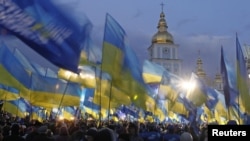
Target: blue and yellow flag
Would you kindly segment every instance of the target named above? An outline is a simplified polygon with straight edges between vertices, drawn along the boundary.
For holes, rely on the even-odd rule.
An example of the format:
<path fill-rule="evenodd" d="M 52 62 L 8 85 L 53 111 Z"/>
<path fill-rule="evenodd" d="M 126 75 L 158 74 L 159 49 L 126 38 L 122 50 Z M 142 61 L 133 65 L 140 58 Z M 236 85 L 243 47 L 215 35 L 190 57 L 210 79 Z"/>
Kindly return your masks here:
<path fill-rule="evenodd" d="M 76 109 L 77 111 L 76 107 L 72 106 L 66 106 L 62 108 L 62 115 L 61 115 L 63 119 L 72 120 L 73 120 L 77 117 L 75 117 L 76 113 Z"/>
<path fill-rule="evenodd" d="M 230 64 L 227 58 L 224 54 L 223 47 L 221 47 L 221 71 L 223 82 L 223 88 L 225 100 L 226 107 L 230 107 L 232 105 L 237 101 L 236 99 L 238 96 L 238 94 L 236 86 L 236 78 L 234 69 Z"/>
<path fill-rule="evenodd" d="M 239 92 L 240 104 L 241 109 L 245 109 L 243 111 L 249 114 L 250 114 L 250 105 L 249 98 L 250 100 L 249 87 L 249 79 L 247 70 L 246 65 L 246 61 L 243 53 L 242 48 L 239 41 L 238 36 L 236 36 L 236 49 L 237 67 L 237 87 Z"/>
<path fill-rule="evenodd" d="M 145 83 L 149 84 L 150 83 L 160 83 L 162 79 L 162 76 L 165 70 L 166 69 L 162 66 L 148 60 L 145 60 L 143 64 L 143 78 L 145 82 Z"/>
<path fill-rule="evenodd" d="M 102 70 L 110 74 L 111 76 L 112 86 L 114 86 L 118 89 L 123 92 L 130 97 L 131 102 L 137 106 L 147 110 L 149 106 L 150 108 L 155 107 L 155 102 L 153 98 L 148 94 L 149 88 L 144 82 L 142 75 L 142 66 L 139 64 L 138 59 L 134 51 L 129 46 L 127 42 L 127 38 L 126 34 L 124 30 L 120 25 L 111 15 L 107 14 L 106 17 L 106 21 L 104 34 L 102 64 Z"/>
<path fill-rule="evenodd" d="M 99 78 L 98 70 L 101 70 L 96 66 L 83 65 L 79 66 L 79 73 L 75 73 L 68 70 L 60 69 L 59 69 L 58 73 L 58 77 L 65 80 L 72 82 L 78 83 L 82 85 L 83 87 L 90 88 L 96 88 L 97 82 L 97 81 Z"/>
<path fill-rule="evenodd" d="M 123 62 L 124 60 L 124 56 L 126 44 L 126 40 L 127 36 L 125 32 L 121 26 L 117 22 L 110 14 L 106 14 L 106 20 L 105 25 L 104 36 L 102 56 L 102 64 L 101 69 L 106 72 L 107 72 L 111 75 L 112 79 L 112 81 L 115 81 L 120 80 Z"/>
<path fill-rule="evenodd" d="M 80 85 L 76 83 L 70 82 L 65 81 L 58 78 L 48 77 L 33 73 L 31 81 L 32 79 L 30 90 L 30 98 L 28 98 L 30 101 L 32 105 L 45 107 L 48 108 L 53 108 L 63 106 L 79 106 L 80 102 L 81 91 L 82 89 Z"/>
<path fill-rule="evenodd" d="M 93 110 L 98 111 L 100 110 L 101 106 L 93 102 L 94 97 L 95 89 L 88 88 L 84 88 L 82 92 L 82 93 L 84 96 L 84 100 L 82 104 L 87 107 Z"/>
<path fill-rule="evenodd" d="M 30 87 L 30 73 L 26 71 L 22 64 L 17 59 L 11 52 L 5 44 L 0 44 L 0 72 L 1 74 L 0 79 L 0 83 L 4 85 L 12 87 L 20 91 L 20 97 L 27 99 L 30 97 L 28 88 Z"/>
<path fill-rule="evenodd" d="M 179 97 L 178 98 L 176 101 L 173 102 L 171 101 L 168 102 L 169 106 L 169 111 L 172 111 L 173 112 L 184 116 L 187 117 L 189 116 L 189 112 L 190 110 L 188 106 L 187 105 L 189 101 L 188 102 L 185 98 Z"/>
<path fill-rule="evenodd" d="M 86 18 L 80 22 L 75 19 L 68 11 L 66 12 L 64 8 L 59 5 L 57 5 L 51 1 L 29 0 L 5 0 L 7 1 L 0 3 L 2 16 L 1 15 L 0 25 L 7 29 L 8 31 L 16 36 L 24 42 L 31 48 L 58 67 L 77 72 L 80 56 L 82 45 L 89 37 L 89 33 L 92 26 L 90 21 Z M 84 13 L 81 13 L 82 17 L 84 17 Z"/>
<path fill-rule="evenodd" d="M 94 97 L 93 102 L 98 104 L 103 108 L 115 108 L 119 106 L 120 105 L 127 105 L 131 104 L 131 102 L 130 98 L 127 94 L 126 92 L 122 91 L 116 86 L 114 84 L 114 82 L 113 82 L 108 74 L 104 72 L 100 72 L 102 73 L 102 77 L 98 77 L 97 80 L 97 85 L 96 85 Z"/>
<path fill-rule="evenodd" d="M 28 116 L 31 111 L 31 106 L 28 101 L 22 98 L 20 98 L 20 99 L 8 101 L 5 101 L 2 108 L 4 108 L 1 110 L 8 112 L 21 118 L 25 118 L 24 117 Z"/>
<path fill-rule="evenodd" d="M 181 83 L 181 79 L 175 75 L 171 73 L 166 70 L 165 70 L 162 75 L 161 77 L 161 81 L 159 87 L 158 95 L 159 95 L 166 98 L 167 99 L 174 102 L 178 97 L 181 89 L 180 85 Z"/>
<path fill-rule="evenodd" d="M 221 117 L 228 118 L 228 108 L 226 106 L 224 95 L 220 93 L 218 93 L 218 101 L 215 106 L 214 110 L 217 111 L 219 116 Z M 208 106 L 209 110 L 213 111 L 209 108 Z"/>
<path fill-rule="evenodd" d="M 47 110 L 45 108 L 36 106 L 32 106 L 31 113 L 30 119 L 31 118 L 33 120 L 39 120 L 37 121 L 42 122 L 48 118 L 46 115 Z"/>
<path fill-rule="evenodd" d="M 221 92 L 213 88 L 209 87 L 207 87 L 207 100 L 205 104 L 209 109 L 214 109 L 214 108 L 218 102 L 219 101 L 218 96 L 220 93 Z"/>
<path fill-rule="evenodd" d="M 0 85 L 0 100 L 6 101 L 19 99 L 20 97 L 19 92 L 20 91 L 12 87 L 1 84 Z"/>

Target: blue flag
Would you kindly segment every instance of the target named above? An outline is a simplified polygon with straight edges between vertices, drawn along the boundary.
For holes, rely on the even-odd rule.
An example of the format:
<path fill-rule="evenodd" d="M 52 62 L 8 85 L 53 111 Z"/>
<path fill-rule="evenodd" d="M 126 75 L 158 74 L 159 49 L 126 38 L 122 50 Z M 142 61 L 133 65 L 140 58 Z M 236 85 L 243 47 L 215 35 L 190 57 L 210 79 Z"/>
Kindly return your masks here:
<path fill-rule="evenodd" d="M 82 46 L 84 42 L 88 40 L 89 32 L 92 26 L 91 22 L 87 18 L 86 17 L 84 21 L 78 22 L 69 15 L 70 12 L 65 12 L 61 6 L 56 5 L 50 1 L 32 0 L 6 0 L 0 3 L 0 25 L 7 29 L 8 31 L 16 36 L 34 50 L 55 65 L 62 68 L 75 72 L 77 73 L 80 56 Z"/>
<path fill-rule="evenodd" d="M 226 106 L 229 107 L 229 106 L 234 104 L 238 93 L 236 90 L 235 85 L 236 87 L 236 81 L 235 83 L 236 78 L 235 74 L 232 69 L 232 68 L 229 63 L 227 59 L 224 55 L 223 47 L 221 47 L 221 71 L 223 82 L 223 86 L 225 101 Z"/>
<path fill-rule="evenodd" d="M 213 88 L 209 87 L 207 89 L 207 100 L 205 104 L 209 109 L 214 109 L 219 100 L 218 97 L 218 93 L 221 93 L 219 91 Z"/>
<path fill-rule="evenodd" d="M 95 89 L 90 88 L 86 88 L 83 90 L 84 98 L 83 105 L 87 107 L 92 109 L 93 110 L 99 111 L 101 107 L 98 105 L 94 103 L 93 104 L 94 93 Z"/>

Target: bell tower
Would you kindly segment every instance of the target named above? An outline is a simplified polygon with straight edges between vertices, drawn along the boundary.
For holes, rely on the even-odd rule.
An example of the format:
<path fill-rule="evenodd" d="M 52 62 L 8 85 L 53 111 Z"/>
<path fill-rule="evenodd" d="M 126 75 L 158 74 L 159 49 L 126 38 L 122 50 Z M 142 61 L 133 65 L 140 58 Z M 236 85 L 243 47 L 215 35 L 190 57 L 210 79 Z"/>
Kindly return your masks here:
<path fill-rule="evenodd" d="M 181 67 L 182 61 L 178 56 L 178 50 L 179 46 L 174 43 L 174 40 L 172 35 L 167 31 L 168 27 L 167 23 L 165 19 L 165 15 L 163 11 L 163 4 L 161 4 L 162 8 L 162 10 L 160 14 L 160 17 L 157 28 L 158 30 L 153 36 L 151 42 L 151 44 L 148 49 L 149 55 L 149 60 L 164 67 L 165 69 L 174 74 L 178 76 L 180 76 L 181 72 Z"/>

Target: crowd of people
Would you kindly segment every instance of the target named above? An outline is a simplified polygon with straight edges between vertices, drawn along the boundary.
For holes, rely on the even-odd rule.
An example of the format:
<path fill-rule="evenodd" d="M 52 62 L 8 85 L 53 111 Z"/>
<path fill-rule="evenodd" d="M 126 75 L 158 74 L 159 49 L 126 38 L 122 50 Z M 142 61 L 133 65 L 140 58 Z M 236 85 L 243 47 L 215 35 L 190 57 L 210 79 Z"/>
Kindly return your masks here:
<path fill-rule="evenodd" d="M 1 114 L 1 126 L 0 141 L 207 141 L 207 127 L 205 124 L 201 126 L 199 133 L 197 134 L 190 125 L 187 125 L 179 123 L 162 123 L 148 122 L 128 121 L 124 120 L 118 121 L 111 120 L 109 121 L 89 120 L 85 119 L 75 120 L 46 120 L 42 122 L 35 120 L 25 119 L 21 119 L 5 114 Z"/>

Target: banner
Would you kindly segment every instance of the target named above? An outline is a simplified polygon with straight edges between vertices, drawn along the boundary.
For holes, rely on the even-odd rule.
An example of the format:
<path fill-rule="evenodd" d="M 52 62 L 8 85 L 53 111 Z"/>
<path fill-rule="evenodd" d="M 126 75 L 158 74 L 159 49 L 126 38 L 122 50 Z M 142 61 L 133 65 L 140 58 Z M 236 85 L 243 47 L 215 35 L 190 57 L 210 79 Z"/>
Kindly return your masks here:
<path fill-rule="evenodd" d="M 58 5 L 53 4 L 51 1 L 31 0 L 6 0 L 0 2 L 0 25 L 7 29 L 10 33 L 16 36 L 34 50 L 49 61 L 58 67 L 77 72 L 80 56 L 82 46 L 87 39 L 88 41 L 89 30 L 92 26 L 90 22 L 87 18 L 80 23 L 73 19 L 68 13 L 72 13 L 63 11 L 63 8 Z"/>

